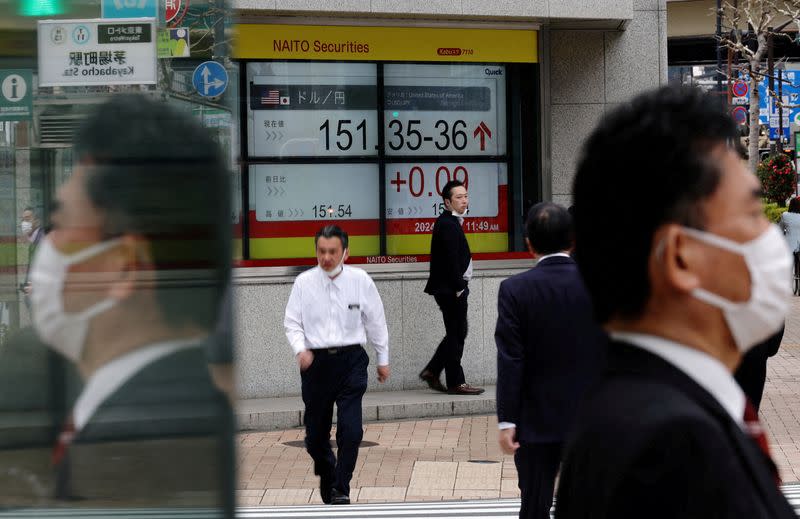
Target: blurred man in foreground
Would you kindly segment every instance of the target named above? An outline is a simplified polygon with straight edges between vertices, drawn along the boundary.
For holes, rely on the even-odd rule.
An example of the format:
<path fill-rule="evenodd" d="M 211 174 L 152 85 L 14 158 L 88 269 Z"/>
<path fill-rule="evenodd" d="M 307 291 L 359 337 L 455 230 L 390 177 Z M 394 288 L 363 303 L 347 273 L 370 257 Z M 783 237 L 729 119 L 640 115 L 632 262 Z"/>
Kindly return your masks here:
<path fill-rule="evenodd" d="M 76 169 L 58 191 L 51 232 L 42 240 L 31 271 L 33 323 L 42 340 L 77 366 L 85 383 L 51 455 L 57 474 L 56 491 L 58 498 L 117 505 L 193 505 L 216 507 L 232 517 L 232 415 L 227 400 L 211 382 L 206 357 L 207 342 L 219 314 L 218 308 L 229 273 L 228 185 L 223 158 L 203 127 L 167 106 L 139 95 L 121 95 L 108 102 L 87 119 L 75 138 Z"/>
<path fill-rule="evenodd" d="M 776 468 L 770 457 L 767 439 L 753 409 L 732 376 L 744 353 L 780 329 L 789 309 L 791 256 L 781 233 L 762 213 L 760 184 L 733 147 L 738 133 L 730 115 L 700 90 L 666 87 L 642 95 L 608 114 L 587 140 L 575 179 L 576 257 L 598 317 L 611 334 L 608 367 L 598 388 L 586 397 L 565 455 L 556 503 L 557 519 L 600 517 L 639 518 L 796 518 L 781 492 Z M 647 209 L 631 217 L 620 217 L 619 209 L 647 192 Z"/>

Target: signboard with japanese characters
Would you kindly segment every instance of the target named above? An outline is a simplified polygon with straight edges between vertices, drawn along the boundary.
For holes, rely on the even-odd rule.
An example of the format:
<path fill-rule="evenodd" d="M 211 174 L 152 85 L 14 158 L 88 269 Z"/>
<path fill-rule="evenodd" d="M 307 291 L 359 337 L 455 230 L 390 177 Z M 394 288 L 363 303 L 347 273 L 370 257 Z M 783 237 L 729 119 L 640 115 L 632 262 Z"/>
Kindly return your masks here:
<path fill-rule="evenodd" d="M 379 214 L 378 170 L 376 165 L 370 164 L 331 165 L 321 168 L 315 165 L 288 164 L 279 166 L 271 165 L 253 165 L 256 201 L 255 208 L 257 221 L 269 222 L 306 220 L 311 221 L 330 220 L 377 219 Z M 373 193 L 373 196 L 360 196 L 354 200 L 352 186 L 358 186 L 361 193 Z"/>
<path fill-rule="evenodd" d="M 157 80 L 156 34 L 155 19 L 149 18 L 101 20 L 47 20 L 38 22 L 39 86 L 75 86 L 131 84 L 155 84 Z"/>
<path fill-rule="evenodd" d="M 496 156 L 506 154 L 506 94 L 504 66 L 464 65 L 456 67 L 436 64 L 387 64 L 384 69 L 385 146 L 387 155 L 419 156 L 442 155 Z"/>
<path fill-rule="evenodd" d="M 377 132 L 378 101 L 376 64 L 364 63 L 274 63 L 248 63 L 248 151 L 251 156 L 276 158 L 332 156 L 376 156 L 378 151 Z"/>

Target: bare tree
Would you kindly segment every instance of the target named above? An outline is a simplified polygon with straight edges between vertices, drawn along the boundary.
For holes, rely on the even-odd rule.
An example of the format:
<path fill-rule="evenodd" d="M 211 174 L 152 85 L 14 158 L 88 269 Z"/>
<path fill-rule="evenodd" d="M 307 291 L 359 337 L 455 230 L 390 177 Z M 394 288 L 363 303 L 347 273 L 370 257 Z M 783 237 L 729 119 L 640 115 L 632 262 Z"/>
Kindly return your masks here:
<path fill-rule="evenodd" d="M 800 0 L 726 0 L 721 3 L 719 14 L 722 20 L 723 33 L 720 38 L 720 44 L 730 49 L 744 61 L 745 69 L 749 77 L 750 100 L 749 105 L 749 163 L 751 170 L 755 171 L 758 165 L 759 109 L 760 94 L 758 88 L 761 81 L 771 73 L 767 61 L 769 47 L 771 38 L 790 38 L 782 29 L 793 24 L 800 30 Z M 775 92 L 770 90 L 767 94 L 776 98 L 776 103 L 781 103 Z M 732 69 L 727 74 L 732 75 Z"/>

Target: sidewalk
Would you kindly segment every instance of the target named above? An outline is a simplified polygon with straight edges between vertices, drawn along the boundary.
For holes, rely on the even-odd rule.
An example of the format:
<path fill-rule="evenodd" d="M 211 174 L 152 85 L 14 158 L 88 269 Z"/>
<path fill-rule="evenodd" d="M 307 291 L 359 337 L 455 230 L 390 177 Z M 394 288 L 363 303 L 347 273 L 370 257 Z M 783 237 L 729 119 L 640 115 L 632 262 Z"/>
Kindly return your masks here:
<path fill-rule="evenodd" d="M 492 414 L 471 416 L 368 423 L 351 485 L 351 501 L 356 502 L 386 502 L 486 498 L 513 498 L 519 496 L 513 457 L 501 454 L 497 442 L 496 417 Z M 269 432 L 249 432 L 239 434 L 238 497 L 241 506 L 308 504 L 321 503 L 310 459 L 302 445 L 304 433 L 301 427 Z M 785 483 L 800 481 L 800 298 L 795 298 L 781 350 L 768 364 L 768 376 L 760 417 L 767 427 L 773 455 Z M 397 399 L 415 398 L 419 395 L 393 395 Z M 444 397 L 430 392 L 432 398 Z"/>

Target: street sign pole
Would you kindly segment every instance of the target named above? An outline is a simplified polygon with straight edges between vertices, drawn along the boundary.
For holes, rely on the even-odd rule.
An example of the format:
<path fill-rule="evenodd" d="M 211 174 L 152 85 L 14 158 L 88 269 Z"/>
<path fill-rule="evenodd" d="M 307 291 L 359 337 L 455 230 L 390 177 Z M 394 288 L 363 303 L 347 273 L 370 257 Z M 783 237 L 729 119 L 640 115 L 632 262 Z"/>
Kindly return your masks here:
<path fill-rule="evenodd" d="M 783 143 L 783 96 L 782 98 L 783 90 L 783 64 L 779 62 L 778 67 L 778 93 L 779 125 L 778 140 L 780 154 L 784 152 Z"/>

